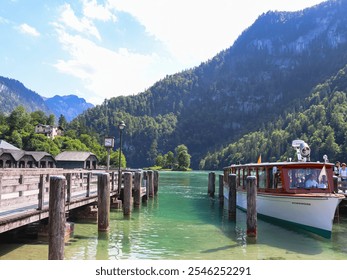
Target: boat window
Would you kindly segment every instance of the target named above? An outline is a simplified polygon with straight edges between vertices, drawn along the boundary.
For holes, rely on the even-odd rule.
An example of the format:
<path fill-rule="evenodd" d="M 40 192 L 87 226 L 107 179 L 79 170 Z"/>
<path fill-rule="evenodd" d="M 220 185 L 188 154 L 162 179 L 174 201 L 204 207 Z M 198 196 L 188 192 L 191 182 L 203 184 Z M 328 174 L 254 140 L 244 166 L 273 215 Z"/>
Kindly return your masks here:
<path fill-rule="evenodd" d="M 238 168 L 236 175 L 237 173 L 237 186 L 240 186 L 241 184 L 241 175 L 240 174 L 241 170 L 239 169 Z"/>
<path fill-rule="evenodd" d="M 264 189 L 266 186 L 266 175 L 265 168 L 259 168 L 258 171 L 258 186 L 260 189 Z"/>
<path fill-rule="evenodd" d="M 269 170 L 270 183 L 268 187 L 276 189 L 281 188 L 282 188 L 282 182 L 280 169 L 276 168 L 278 167 L 274 167 Z"/>
<path fill-rule="evenodd" d="M 307 168 L 293 169 L 289 169 L 287 173 L 289 178 L 290 186 L 291 189 L 300 188 L 319 188 L 324 189 L 328 187 L 327 176 L 326 170 L 324 166 L 323 168 Z"/>
<path fill-rule="evenodd" d="M 245 188 L 246 188 L 247 182 L 248 170 L 246 169 L 241 169 L 242 183 L 242 187 Z"/>

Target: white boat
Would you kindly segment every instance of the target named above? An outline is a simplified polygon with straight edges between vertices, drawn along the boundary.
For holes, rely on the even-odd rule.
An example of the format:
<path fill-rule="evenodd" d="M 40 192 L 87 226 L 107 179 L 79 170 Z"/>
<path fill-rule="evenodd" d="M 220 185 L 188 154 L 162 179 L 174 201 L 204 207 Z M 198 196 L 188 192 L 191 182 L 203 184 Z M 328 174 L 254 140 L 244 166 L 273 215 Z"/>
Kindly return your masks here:
<path fill-rule="evenodd" d="M 237 187 L 236 196 L 236 204 L 238 208 L 246 211 L 247 207 L 247 198 L 246 185 L 248 176 L 255 176 L 257 189 L 256 204 L 257 214 L 278 221 L 292 224 L 330 239 L 332 230 L 335 213 L 339 204 L 345 196 L 334 191 L 333 164 L 327 162 L 326 156 L 324 162 L 308 162 L 310 149 L 307 145 L 301 145 L 301 140 L 295 140 L 292 145 L 297 149 L 298 155 L 298 162 L 290 162 L 255 163 L 232 165 L 224 168 L 224 199 L 229 200 L 229 188 L 227 180 L 229 174 L 235 174 Z"/>

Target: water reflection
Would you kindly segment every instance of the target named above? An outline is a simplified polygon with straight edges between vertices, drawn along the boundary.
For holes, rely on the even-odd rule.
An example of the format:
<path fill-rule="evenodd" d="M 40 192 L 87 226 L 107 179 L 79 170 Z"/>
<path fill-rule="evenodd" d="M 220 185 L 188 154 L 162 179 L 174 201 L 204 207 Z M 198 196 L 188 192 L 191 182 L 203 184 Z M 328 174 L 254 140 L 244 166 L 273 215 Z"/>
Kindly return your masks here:
<path fill-rule="evenodd" d="M 252 244 L 246 236 L 246 214 L 238 209 L 235 221 L 229 219 L 228 214 L 220 205 L 217 194 L 215 199 L 208 198 L 207 187 L 208 172 L 160 172 L 160 186 L 158 196 L 143 203 L 139 209 L 135 208 L 129 217 L 124 217 L 122 211 L 111 211 L 110 218 L 110 231 L 106 233 L 99 233 L 95 222 L 76 221 L 74 236 L 65 247 L 65 259 L 77 260 L 100 259 L 118 260 L 123 259 L 229 259 L 251 260 L 256 259 L 347 259 L 347 241 L 345 237 L 347 230 L 347 219 L 341 216 L 339 224 L 334 225 L 332 239 L 324 239 L 306 232 L 268 222 L 258 218 L 258 237 Z M 47 259 L 47 244 L 5 244 L 0 245 L 0 259 Z"/>

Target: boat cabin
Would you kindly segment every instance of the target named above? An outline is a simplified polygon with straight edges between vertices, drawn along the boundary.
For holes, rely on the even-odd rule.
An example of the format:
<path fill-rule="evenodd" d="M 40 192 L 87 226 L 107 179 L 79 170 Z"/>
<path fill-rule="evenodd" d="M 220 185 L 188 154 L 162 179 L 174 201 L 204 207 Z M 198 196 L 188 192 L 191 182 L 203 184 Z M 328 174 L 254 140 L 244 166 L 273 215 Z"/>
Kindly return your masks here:
<path fill-rule="evenodd" d="M 277 162 L 273 163 L 259 163 L 239 165 L 234 165 L 224 168 L 224 179 L 226 184 L 230 173 L 236 175 L 237 188 L 246 189 L 247 181 L 247 176 L 255 176 L 256 178 L 257 191 L 260 192 L 283 193 L 304 193 L 315 192 L 330 193 L 334 191 L 333 170 L 334 165 L 330 163 L 314 162 Z"/>

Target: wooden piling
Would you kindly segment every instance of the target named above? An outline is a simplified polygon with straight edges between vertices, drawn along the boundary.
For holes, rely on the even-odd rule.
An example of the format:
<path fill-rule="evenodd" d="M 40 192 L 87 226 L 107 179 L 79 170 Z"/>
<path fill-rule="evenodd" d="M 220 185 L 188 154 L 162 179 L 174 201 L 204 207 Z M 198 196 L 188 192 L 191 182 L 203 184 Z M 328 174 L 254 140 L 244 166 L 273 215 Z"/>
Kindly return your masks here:
<path fill-rule="evenodd" d="M 214 172 L 210 172 L 208 178 L 208 193 L 210 197 L 214 197 L 215 189 L 215 174 Z"/>
<path fill-rule="evenodd" d="M 132 200 L 132 173 L 130 172 L 125 172 L 124 175 L 124 194 L 123 203 L 124 201 L 123 209 L 123 213 L 126 217 L 127 216 L 131 214 Z"/>
<path fill-rule="evenodd" d="M 90 189 L 91 185 L 92 173 L 88 173 L 87 176 L 87 180 L 86 193 L 86 197 L 89 197 L 90 195 Z"/>
<path fill-rule="evenodd" d="M 142 173 L 140 172 L 135 172 L 134 179 L 134 192 L 133 196 L 134 198 L 134 205 L 135 207 L 139 207 L 141 204 L 141 191 Z"/>
<path fill-rule="evenodd" d="M 117 176 L 118 182 L 118 193 L 120 196 L 121 192 L 122 180 L 122 170 L 119 169 L 118 172 L 118 178 Z"/>
<path fill-rule="evenodd" d="M 257 194 L 256 181 L 256 177 L 254 176 L 248 176 L 247 179 L 247 236 L 250 237 L 256 237 L 257 235 L 257 219 L 256 200 Z"/>
<path fill-rule="evenodd" d="M 0 176 L 0 206 L 1 208 L 2 201 L 1 197 L 2 191 L 2 179 L 3 175 L 1 173 Z"/>
<path fill-rule="evenodd" d="M 229 174 L 228 179 L 229 196 L 228 197 L 228 207 L 229 219 L 234 220 L 236 219 L 236 207 L 237 203 L 236 199 L 236 174 Z"/>
<path fill-rule="evenodd" d="M 107 173 L 99 173 L 98 176 L 97 193 L 98 191 L 98 231 L 108 231 L 109 229 L 110 213 L 110 195 L 109 176 L 111 176 Z"/>
<path fill-rule="evenodd" d="M 148 187 L 149 189 L 149 197 L 154 197 L 154 187 L 153 172 L 154 171 L 150 170 L 148 171 L 147 172 Z"/>
<path fill-rule="evenodd" d="M 51 176 L 50 179 L 49 204 L 49 245 L 48 260 L 64 260 L 64 248 L 65 226 L 65 176 Z"/>
<path fill-rule="evenodd" d="M 224 201 L 224 175 L 219 175 L 219 197 L 220 203 L 223 203 Z"/>
<path fill-rule="evenodd" d="M 71 200 L 71 196 L 72 180 L 72 174 L 70 173 L 68 173 L 64 176 L 66 176 L 66 180 L 67 186 L 66 190 L 67 194 L 66 201 L 67 202 L 69 203 Z"/>
<path fill-rule="evenodd" d="M 159 187 L 159 173 L 158 171 L 154 171 L 154 195 L 157 195 Z"/>
<path fill-rule="evenodd" d="M 44 196 L 45 192 L 44 187 L 44 178 L 43 174 L 40 174 L 39 185 L 38 202 L 38 206 L 37 210 L 42 210 L 44 205 Z"/>
<path fill-rule="evenodd" d="M 114 170 L 111 174 L 111 190 L 114 191 L 115 189 L 115 174 Z"/>
<path fill-rule="evenodd" d="M 147 171 L 142 171 L 142 177 L 141 186 L 145 188 L 146 192 L 144 196 L 142 198 L 142 202 L 147 202 L 149 195 L 148 181 L 147 178 Z"/>

